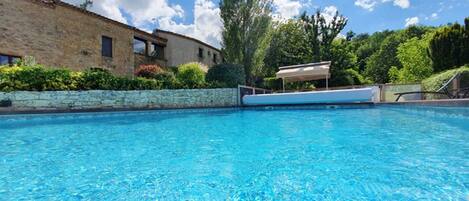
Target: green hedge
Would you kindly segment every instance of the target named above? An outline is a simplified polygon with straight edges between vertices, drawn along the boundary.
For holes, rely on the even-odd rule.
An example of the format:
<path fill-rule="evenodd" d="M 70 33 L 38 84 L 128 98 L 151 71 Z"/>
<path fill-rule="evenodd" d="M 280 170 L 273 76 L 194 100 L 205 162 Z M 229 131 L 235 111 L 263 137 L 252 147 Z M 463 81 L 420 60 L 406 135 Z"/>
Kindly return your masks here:
<path fill-rule="evenodd" d="M 245 85 L 245 75 L 244 68 L 242 65 L 230 64 L 221 64 L 213 66 L 209 69 L 206 78 L 208 82 L 218 83 L 220 86 L 229 87 L 236 87 L 239 85 Z"/>
<path fill-rule="evenodd" d="M 239 68 L 240 66 L 228 65 L 220 66 L 211 71 L 209 83 L 204 80 L 206 75 L 200 63 L 192 63 L 184 64 L 176 68 L 164 68 L 149 66 L 145 66 L 136 70 L 135 74 L 141 76 L 134 79 L 116 76 L 106 70 L 98 68 L 93 68 L 80 72 L 76 72 L 66 69 L 60 69 L 40 66 L 42 65 L 32 64 L 19 64 L 15 66 L 0 66 L 0 91 L 51 91 L 74 90 L 147 90 L 170 89 L 220 88 L 229 87 L 235 87 L 238 83 L 243 84 L 244 80 L 239 79 L 244 75 Z M 226 69 L 232 66 L 234 69 Z M 222 81 L 226 78 L 226 82 Z"/>
<path fill-rule="evenodd" d="M 150 90 L 161 89 L 162 83 L 156 80 L 143 78 L 131 79 L 114 76 L 110 73 L 104 70 L 96 69 L 92 69 L 81 72 L 73 72 L 67 69 L 50 69 L 37 65 L 35 66 L 26 66 L 0 67 L 0 91 L 48 91 L 71 90 Z"/>
<path fill-rule="evenodd" d="M 435 91 L 439 89 L 455 75 L 459 73 L 463 73 L 464 76 L 469 76 L 469 66 L 467 65 L 456 69 L 448 70 L 438 74 L 436 74 L 422 81 L 422 86 L 424 90 L 429 91 Z"/>

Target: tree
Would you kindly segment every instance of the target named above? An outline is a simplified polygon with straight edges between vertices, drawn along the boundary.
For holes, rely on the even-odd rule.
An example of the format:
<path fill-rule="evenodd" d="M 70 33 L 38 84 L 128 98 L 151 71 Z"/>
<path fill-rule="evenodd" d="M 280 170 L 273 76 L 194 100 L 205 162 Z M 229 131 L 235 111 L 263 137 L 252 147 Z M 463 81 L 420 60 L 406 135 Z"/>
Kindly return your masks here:
<path fill-rule="evenodd" d="M 348 31 L 346 34 L 346 39 L 347 41 L 351 41 L 356 35 L 353 31 Z"/>
<path fill-rule="evenodd" d="M 367 77 L 376 83 L 386 83 L 389 81 L 388 77 L 388 73 L 389 69 L 394 66 L 398 69 L 402 69 L 402 65 L 397 57 L 397 49 L 400 44 L 406 40 L 401 33 L 397 31 L 397 33 L 392 34 L 385 38 L 380 47 L 379 50 L 372 54 L 368 59 L 366 63 L 365 73 Z"/>
<path fill-rule="evenodd" d="M 360 34 L 355 37 L 351 42 L 350 44 L 352 47 L 352 51 L 354 51 L 357 56 L 357 63 L 359 68 L 359 72 L 364 72 L 365 70 L 366 64 L 370 56 L 379 50 L 385 38 L 394 33 L 395 32 L 391 31 L 386 30 L 381 32 L 376 32 L 370 36 L 371 35 L 365 34 Z"/>
<path fill-rule="evenodd" d="M 318 9 L 314 15 L 308 16 L 306 12 L 301 15 L 300 19 L 304 25 L 305 30 L 309 39 L 310 46 L 312 49 L 312 62 L 324 61 L 322 55 L 327 54 L 330 49 L 332 42 L 345 27 L 348 21 L 348 19 L 341 15 L 337 11 L 332 19 L 328 23 L 325 18 Z"/>
<path fill-rule="evenodd" d="M 440 72 L 444 70 L 450 69 L 454 67 L 458 67 L 463 65 L 469 63 L 469 35 L 468 30 L 469 18 L 466 18 L 464 27 L 456 23 L 450 26 L 444 27 L 438 30 L 430 41 L 430 46 L 429 53 L 431 58 L 433 62 L 433 68 L 436 72 Z"/>
<path fill-rule="evenodd" d="M 419 82 L 427 78 L 432 74 L 433 70 L 432 66 L 432 62 L 427 52 L 428 52 L 429 42 L 432 37 L 434 33 L 428 33 L 420 39 L 415 37 L 399 45 L 397 53 L 397 57 L 404 67 L 400 70 L 394 67 L 389 72 L 390 80 L 394 83 L 412 83 Z"/>
<path fill-rule="evenodd" d="M 351 51 L 348 45 L 348 41 L 345 39 L 337 39 L 332 42 L 330 50 L 328 55 L 324 55 L 325 59 L 332 61 L 331 68 L 331 73 L 330 86 L 337 86 L 358 85 L 362 84 L 364 79 L 360 76 L 359 76 L 357 64 L 357 56 Z"/>
<path fill-rule="evenodd" d="M 81 7 L 79 8 L 86 10 L 93 5 L 93 0 L 86 0 L 78 6 Z"/>
<path fill-rule="evenodd" d="M 244 66 L 246 75 L 246 81 L 249 85 L 253 83 L 253 74 L 252 70 L 255 64 L 255 61 L 259 61 L 255 57 L 264 55 L 258 51 L 264 51 L 259 48 L 264 41 L 271 22 L 271 16 L 272 0 L 248 0 L 244 1 L 236 0 L 221 0 L 220 3 L 221 16 L 224 26 L 222 34 L 223 41 L 222 50 L 224 58 L 230 63 L 241 64 Z"/>
<path fill-rule="evenodd" d="M 289 20 L 274 27 L 271 35 L 271 40 L 269 45 L 264 59 L 265 68 L 263 69 L 264 75 L 269 76 L 273 76 L 277 71 L 279 66 L 283 66 L 301 64 L 306 63 L 310 60 L 311 50 L 308 44 L 308 39 L 304 30 L 301 23 L 296 20 Z"/>

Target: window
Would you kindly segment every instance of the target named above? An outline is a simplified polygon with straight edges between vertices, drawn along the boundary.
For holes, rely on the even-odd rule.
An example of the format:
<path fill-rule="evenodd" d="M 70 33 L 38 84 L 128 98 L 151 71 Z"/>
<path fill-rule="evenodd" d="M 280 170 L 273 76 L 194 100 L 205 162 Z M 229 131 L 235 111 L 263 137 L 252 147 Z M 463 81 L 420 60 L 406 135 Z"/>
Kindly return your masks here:
<path fill-rule="evenodd" d="M 13 56 L 9 55 L 0 54 L 0 66 L 7 65 L 12 65 L 20 61 L 21 59 L 21 58 L 17 56 Z"/>
<path fill-rule="evenodd" d="M 208 56 L 211 56 L 211 52 L 209 50 L 208 52 Z"/>
<path fill-rule="evenodd" d="M 152 43 L 153 49 L 152 56 L 156 57 L 156 58 L 161 60 L 165 59 L 164 50 L 164 46 L 159 45 L 154 43 Z"/>
<path fill-rule="evenodd" d="M 112 57 L 113 56 L 112 45 L 112 38 L 106 36 L 102 36 L 102 56 L 108 57 Z"/>
<path fill-rule="evenodd" d="M 213 61 L 216 65 L 217 61 L 217 54 L 214 53 L 213 56 Z"/>
<path fill-rule="evenodd" d="M 147 42 L 145 40 L 138 38 L 134 38 L 133 46 L 134 52 L 134 53 L 139 54 L 145 55 L 147 51 Z"/>
<path fill-rule="evenodd" d="M 203 51 L 205 51 L 201 48 L 199 48 L 199 53 L 198 54 L 199 58 L 204 58 L 204 55 Z"/>

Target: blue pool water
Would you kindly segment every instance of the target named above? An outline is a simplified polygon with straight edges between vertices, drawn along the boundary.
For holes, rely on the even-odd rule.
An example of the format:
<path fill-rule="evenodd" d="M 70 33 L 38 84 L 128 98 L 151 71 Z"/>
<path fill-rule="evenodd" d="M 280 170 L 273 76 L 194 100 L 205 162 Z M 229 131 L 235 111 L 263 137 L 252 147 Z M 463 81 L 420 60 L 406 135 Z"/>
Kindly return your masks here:
<path fill-rule="evenodd" d="M 466 200 L 469 195 L 469 112 L 467 108 L 438 109 L 434 108 L 410 109 L 395 107 L 370 107 L 372 108 L 311 110 L 292 108 L 285 110 L 248 109 L 188 110 L 78 114 L 15 116 L 0 117 L 0 200 Z"/>

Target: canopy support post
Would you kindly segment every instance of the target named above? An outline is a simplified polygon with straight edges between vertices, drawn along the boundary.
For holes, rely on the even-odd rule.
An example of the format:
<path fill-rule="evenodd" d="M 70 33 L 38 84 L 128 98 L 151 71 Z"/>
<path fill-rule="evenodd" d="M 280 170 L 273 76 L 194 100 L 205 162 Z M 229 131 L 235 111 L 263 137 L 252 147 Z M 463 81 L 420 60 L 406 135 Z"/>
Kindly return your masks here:
<path fill-rule="evenodd" d="M 283 93 L 285 93 L 285 81 L 283 77 L 282 79 L 282 85 Z"/>
<path fill-rule="evenodd" d="M 326 75 L 326 90 L 329 90 L 329 85 L 328 81 L 329 77 L 330 76 Z"/>

